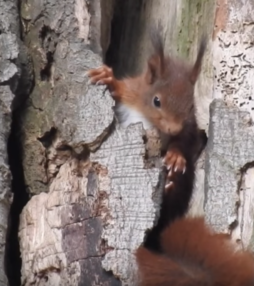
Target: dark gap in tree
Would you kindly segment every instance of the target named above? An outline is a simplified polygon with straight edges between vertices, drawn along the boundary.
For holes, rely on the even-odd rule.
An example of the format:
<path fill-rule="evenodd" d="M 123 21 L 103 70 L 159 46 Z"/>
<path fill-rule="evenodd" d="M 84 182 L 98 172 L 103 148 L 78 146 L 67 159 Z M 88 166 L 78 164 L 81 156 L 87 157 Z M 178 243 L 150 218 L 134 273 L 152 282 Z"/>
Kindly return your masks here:
<path fill-rule="evenodd" d="M 52 145 L 53 142 L 55 138 L 57 133 L 57 129 L 53 127 L 49 130 L 51 131 L 45 132 L 45 134 L 41 137 L 37 138 L 42 144 L 45 148 L 47 148 Z"/>
<path fill-rule="evenodd" d="M 40 35 L 39 35 L 42 40 L 42 45 L 47 36 L 51 34 L 52 31 L 51 31 L 50 27 L 47 26 L 45 24 L 40 31 Z M 50 42 L 51 41 L 51 37 L 50 36 L 48 41 Z"/>
<path fill-rule="evenodd" d="M 6 243 L 4 259 L 4 266 L 9 286 L 21 286 L 21 268 L 22 264 L 18 234 L 19 229 L 20 217 L 23 208 L 29 200 L 29 196 L 27 192 L 27 187 L 25 184 L 24 172 L 22 162 L 23 151 L 22 148 L 22 131 L 21 114 L 25 108 L 27 100 L 35 84 L 33 66 L 27 47 L 21 43 L 19 46 L 20 51 L 18 59 L 16 63 L 20 70 L 19 79 L 13 78 L 9 85 L 12 91 L 15 96 L 12 103 L 12 120 L 10 133 L 7 144 L 8 164 L 9 162 L 10 170 L 12 175 L 11 188 L 13 195 L 13 201 L 10 207 L 10 211 L 8 216 L 8 220 L 6 236 Z M 20 38 L 23 39 L 24 32 L 22 28 L 21 19 L 20 20 Z M 19 15 L 20 15 L 21 5 L 21 1 L 17 1 Z"/>
<path fill-rule="evenodd" d="M 141 19 L 141 11 L 145 1 L 141 0 L 117 0 L 115 6 L 114 13 L 111 26 L 111 38 L 109 47 L 105 57 L 105 63 L 111 67 L 112 67 L 116 76 L 119 77 L 125 76 L 131 74 L 135 71 L 136 67 L 132 62 L 135 62 L 134 58 L 138 40 L 142 26 Z"/>
<path fill-rule="evenodd" d="M 51 68 L 54 61 L 53 57 L 53 53 L 48 51 L 46 54 L 47 62 L 45 66 L 40 72 L 40 76 L 42 81 L 49 81 L 51 76 Z"/>
<path fill-rule="evenodd" d="M 21 212 L 23 208 L 26 204 L 29 198 L 28 194 L 26 190 L 23 168 L 22 163 L 22 146 L 20 134 L 21 134 L 20 118 L 20 114 L 19 109 L 13 112 L 12 118 L 11 131 L 8 141 L 7 149 L 9 161 L 10 169 L 12 174 L 12 178 L 11 187 L 13 194 L 13 202 L 10 209 L 8 220 L 8 227 L 6 237 L 5 262 L 5 271 L 9 282 L 9 286 L 17 286 L 21 285 L 21 267 L 20 248 L 18 236 L 20 217 Z"/>
<path fill-rule="evenodd" d="M 19 30 L 19 35 L 22 42 L 23 40 L 23 26 L 22 21 L 20 16 L 18 21 L 20 29 Z M 18 14 L 21 15 L 21 7 L 22 3 L 20 2 L 23 0 L 19 0 L 16 2 L 17 6 Z M 26 21 L 24 18 L 23 20 L 26 22 Z"/>
<path fill-rule="evenodd" d="M 56 46 L 58 41 L 57 40 L 58 36 L 49 26 L 45 25 L 44 25 L 39 32 L 39 37 L 41 40 L 41 46 L 45 52 L 46 56 L 46 62 L 44 67 L 40 72 L 40 76 L 42 81 L 49 81 L 51 76 L 51 70 L 54 60 L 54 54 Z"/>

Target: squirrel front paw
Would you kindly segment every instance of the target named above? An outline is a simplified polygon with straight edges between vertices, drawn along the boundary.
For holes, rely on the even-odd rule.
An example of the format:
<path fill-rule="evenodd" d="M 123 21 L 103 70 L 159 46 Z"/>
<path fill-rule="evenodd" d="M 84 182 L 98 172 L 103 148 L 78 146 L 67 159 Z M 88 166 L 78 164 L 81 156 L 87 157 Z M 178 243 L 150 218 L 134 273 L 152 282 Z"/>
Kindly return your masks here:
<path fill-rule="evenodd" d="M 168 150 L 163 160 L 164 165 L 168 168 L 166 169 L 173 172 L 181 172 L 184 174 L 186 170 L 186 161 L 181 152 L 176 148 L 171 148 L 173 149 Z"/>
<path fill-rule="evenodd" d="M 87 74 L 90 78 L 90 82 L 96 84 L 96 85 L 100 84 L 104 84 L 108 86 L 109 88 L 113 88 L 114 77 L 112 69 L 105 65 L 102 66 L 96 69 L 92 69 L 88 71 L 87 70 Z"/>

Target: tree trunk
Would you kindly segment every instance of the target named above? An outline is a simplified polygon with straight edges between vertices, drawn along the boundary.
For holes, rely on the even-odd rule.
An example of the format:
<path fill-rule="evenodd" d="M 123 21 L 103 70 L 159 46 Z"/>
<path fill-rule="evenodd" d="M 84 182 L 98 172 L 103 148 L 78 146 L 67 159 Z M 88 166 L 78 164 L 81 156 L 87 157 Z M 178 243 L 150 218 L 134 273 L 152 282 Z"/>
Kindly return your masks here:
<path fill-rule="evenodd" d="M 19 282 L 21 276 L 12 270 L 20 267 L 20 258 L 16 255 L 19 251 L 17 233 L 19 225 L 18 222 L 18 216 L 21 211 L 21 206 L 23 202 L 20 196 L 21 187 L 20 189 L 17 182 L 12 181 L 12 175 L 22 175 L 22 168 L 19 161 L 15 157 L 18 151 L 16 142 L 13 138 L 15 128 L 12 123 L 12 118 L 16 110 L 20 105 L 30 90 L 32 85 L 32 63 L 27 53 L 27 49 L 20 40 L 20 32 L 18 11 L 17 2 L 13 0 L 8 1 L 0 0 L 0 94 L 0 117 L 1 125 L 0 148 L 0 187 L 1 191 L 0 208 L 0 229 L 0 260 L 2 267 L 0 267 L 0 285 L 7 285 L 7 275 L 14 284 Z M 14 202 L 11 190 L 16 191 Z"/>
<path fill-rule="evenodd" d="M 9 161 L 13 179 L 12 189 L 14 194 L 6 246 L 6 273 L 11 285 L 33 285 L 136 285 L 136 266 L 133 252 L 143 241 L 146 230 L 153 226 L 157 218 L 161 189 L 158 141 L 152 130 L 145 132 L 141 123 L 121 129 L 115 122 L 113 110 L 114 102 L 105 87 L 90 85 L 85 73 L 88 69 L 98 67 L 103 61 L 112 66 L 118 76 L 135 73 L 141 70 L 150 52 L 150 45 L 148 35 L 149 26 L 161 21 L 166 52 L 180 55 L 192 62 L 196 55 L 198 42 L 204 32 L 210 37 L 201 75 L 196 87 L 197 114 L 200 127 L 207 130 L 209 138 L 206 154 L 201 156 L 197 166 L 196 187 L 189 215 L 205 215 L 207 220 L 217 231 L 229 233 L 235 241 L 240 242 L 246 247 L 252 246 L 254 201 L 252 193 L 252 169 L 254 141 L 252 120 L 252 58 L 252 1 L 220 0 L 216 1 L 120 0 L 72 0 L 54 0 L 50 1 L 20 0 L 20 6 L 14 1 L 0 1 L 0 10 L 6 18 L 6 23 L 0 19 L 0 46 L 2 51 L 0 58 L 0 89 L 3 103 L 0 107 L 0 115 L 3 119 L 2 130 L 2 150 L 6 149 L 11 119 L 11 104 L 13 103 L 13 121 L 9 145 Z M 10 173 L 6 163 L 7 158 L 3 151 L 0 155 L 3 163 L 0 174 L 5 199 L 9 193 Z M 9 204 L 3 200 L 2 237 L 5 236 L 6 220 Z M 19 11 L 22 28 L 19 32 Z"/>

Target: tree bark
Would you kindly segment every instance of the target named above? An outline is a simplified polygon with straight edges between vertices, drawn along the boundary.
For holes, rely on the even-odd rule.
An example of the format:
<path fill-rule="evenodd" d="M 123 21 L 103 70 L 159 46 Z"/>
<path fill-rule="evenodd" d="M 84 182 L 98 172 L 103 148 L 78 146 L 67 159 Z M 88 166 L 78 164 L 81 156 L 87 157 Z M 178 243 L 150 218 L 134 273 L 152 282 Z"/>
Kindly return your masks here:
<path fill-rule="evenodd" d="M 253 215 L 254 201 L 252 194 L 253 139 L 252 108 L 252 30 L 252 1 L 220 0 L 216 1 L 120 0 L 101 1 L 97 0 L 57 0 L 51 1 L 21 0 L 19 8 L 15 1 L 0 1 L 0 10 L 5 17 L 11 11 L 7 24 L 0 19 L 0 46 L 4 52 L 0 57 L 0 90 L 3 95 L 0 113 L 4 120 L 2 149 L 6 149 L 6 138 L 10 132 L 11 112 L 11 102 L 14 106 L 12 131 L 9 142 L 9 160 L 13 177 L 14 200 L 10 214 L 9 233 L 10 241 L 6 249 L 7 272 L 10 286 L 20 285 L 20 270 L 22 285 L 136 285 L 135 249 L 143 242 L 146 230 L 153 226 L 157 218 L 161 187 L 158 141 L 152 130 L 145 131 L 141 123 L 121 129 L 115 122 L 113 110 L 114 102 L 105 87 L 90 85 L 85 73 L 88 69 L 98 67 L 103 61 L 112 66 L 118 76 L 135 74 L 143 68 L 150 49 L 148 34 L 149 26 L 161 22 L 166 52 L 180 55 L 191 62 L 195 59 L 198 43 L 204 32 L 210 37 L 201 75 L 196 86 L 197 115 L 200 127 L 207 130 L 209 138 L 206 155 L 202 155 L 197 165 L 196 185 L 189 215 L 205 215 L 207 222 L 219 231 L 231 234 L 233 240 L 242 243 L 244 247 L 251 247 L 253 232 Z M 10 181 L 6 155 L 1 151 L 3 166 L 0 173 L 5 198 L 9 193 Z M 5 230 L 9 202 L 3 204 L 5 212 L 1 222 Z M 19 27 L 18 11 L 22 26 L 21 33 Z M 18 260 L 20 250 L 22 266 Z M 10 266 L 16 262 L 13 271 Z"/>
<path fill-rule="evenodd" d="M 206 198 L 205 211 L 207 220 L 218 231 L 231 234 L 232 239 L 241 245 L 253 249 L 253 214 L 254 208 L 252 191 L 253 185 L 253 118 L 254 114 L 253 95 L 253 39 L 253 16 L 252 11 L 254 3 L 247 0 L 239 2 L 234 0 L 226 1 L 220 0 L 218 4 L 215 16 L 215 28 L 213 34 L 213 64 L 214 68 L 213 95 L 215 101 L 210 108 L 210 140 L 207 148 L 206 173 Z"/>
<path fill-rule="evenodd" d="M 7 275 L 13 283 L 18 283 L 21 277 L 13 275 L 12 269 L 9 266 L 11 262 L 13 268 L 19 267 L 20 263 L 19 257 L 15 256 L 18 251 L 17 229 L 18 231 L 18 216 L 20 212 L 20 204 L 14 199 L 11 190 L 17 189 L 16 198 L 19 196 L 19 190 L 12 179 L 12 175 L 16 172 L 15 166 L 19 165 L 18 160 L 14 158 L 16 154 L 15 143 L 12 139 L 14 134 L 11 130 L 13 116 L 15 111 L 24 99 L 24 96 L 30 91 L 32 80 L 31 68 L 32 64 L 27 53 L 27 50 L 20 40 L 20 32 L 18 10 L 17 2 L 14 0 L 6 1 L 0 0 L 0 96 L 0 120 L 1 124 L 0 147 L 0 187 L 1 191 L 0 208 L 0 246 L 0 285 L 7 285 Z"/>

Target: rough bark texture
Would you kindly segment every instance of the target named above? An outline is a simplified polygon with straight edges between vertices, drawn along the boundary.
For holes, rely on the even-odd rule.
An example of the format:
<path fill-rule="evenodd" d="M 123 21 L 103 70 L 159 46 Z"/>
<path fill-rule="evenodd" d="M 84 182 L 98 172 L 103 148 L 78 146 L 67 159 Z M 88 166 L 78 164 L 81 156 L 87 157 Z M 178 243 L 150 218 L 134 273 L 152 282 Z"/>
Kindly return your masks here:
<path fill-rule="evenodd" d="M 252 190 L 253 186 L 253 169 L 251 169 L 253 162 L 253 118 L 254 114 L 253 87 L 253 30 L 253 1 L 226 1 L 220 0 L 216 9 L 215 26 L 213 37 L 213 55 L 214 77 L 213 87 L 214 91 L 213 97 L 218 100 L 211 105 L 210 136 L 207 152 L 206 171 L 206 203 L 205 207 L 207 220 L 219 231 L 230 233 L 235 241 L 244 246 L 253 248 L 253 214 L 254 210 Z"/>
<path fill-rule="evenodd" d="M 7 266 L 12 256 L 12 250 L 10 244 L 17 241 L 17 237 L 13 233 L 13 229 L 17 227 L 17 222 L 13 219 L 12 215 L 16 213 L 15 206 L 15 196 L 13 201 L 13 197 L 11 191 L 11 182 L 12 178 L 9 165 L 14 150 L 7 146 L 11 128 L 12 118 L 12 110 L 18 107 L 24 95 L 31 85 L 31 79 L 29 82 L 27 73 L 30 67 L 25 48 L 20 41 L 19 36 L 19 23 L 17 1 L 13 0 L 7 1 L 0 0 L 0 5 L 0 123 L 1 128 L 0 143 L 0 200 L 0 257 L 0 285 L 7 285 L 7 279 L 6 275 L 11 276 L 13 271 Z M 12 202 L 11 215 L 8 219 L 11 203 Z M 9 159 L 7 156 L 8 149 Z M 15 282 L 15 277 L 12 278 Z M 20 280 L 17 277 L 16 281 Z"/>
<path fill-rule="evenodd" d="M 210 138 L 207 148 L 206 173 L 206 188 L 207 192 L 205 212 L 208 221 L 216 230 L 221 232 L 232 231 L 238 219 L 238 207 L 240 203 L 239 198 L 240 192 L 244 192 L 242 184 L 243 175 L 254 160 L 254 156 L 253 152 L 254 146 L 254 140 L 250 114 L 248 112 L 239 110 L 235 107 L 227 107 L 223 101 L 219 100 L 215 100 L 211 105 L 211 113 L 209 134 Z"/>
<path fill-rule="evenodd" d="M 25 191 L 32 196 L 20 215 L 20 225 L 18 218 L 23 204 L 19 203 L 14 216 L 16 225 L 11 228 L 13 236 L 16 240 L 18 225 L 22 267 L 22 285 L 135 285 L 136 269 L 133 253 L 142 242 L 147 229 L 153 226 L 156 219 L 160 194 L 159 170 L 152 157 L 157 155 L 156 143 L 151 132 L 145 133 L 140 123 L 125 129 L 116 126 L 112 109 L 114 103 L 105 88 L 89 85 L 85 72 L 89 69 L 99 66 L 103 60 L 112 65 L 119 75 L 133 74 L 143 67 L 150 50 L 148 35 L 149 26 L 161 20 L 166 51 L 194 60 L 198 41 L 203 33 L 207 33 L 210 39 L 203 66 L 203 71 L 196 88 L 199 125 L 208 131 L 209 115 L 209 104 L 213 98 L 222 99 L 212 103 L 205 170 L 204 155 L 198 163 L 196 187 L 190 215 L 203 214 L 205 209 L 207 221 L 220 231 L 230 231 L 233 238 L 250 246 L 253 235 L 254 200 L 250 188 L 253 184 L 251 178 L 253 172 L 251 152 L 253 145 L 252 135 L 253 129 L 246 112 L 238 110 L 244 107 L 242 100 L 252 103 L 252 43 L 250 39 L 253 23 L 251 1 L 219 0 L 215 6 L 215 1 L 121 0 L 71 0 L 40 1 L 36 0 L 20 0 L 20 14 L 22 26 L 22 38 L 34 62 L 34 87 L 25 103 L 15 114 L 16 137 L 12 137 L 12 142 L 20 141 L 22 163 L 12 170 L 15 180 L 14 192 L 25 201 Z M 0 1 L 0 46 L 6 52 L 0 55 L 0 90 L 1 94 L 0 119 L 3 114 L 2 146 L 4 151 L 10 126 L 10 105 L 14 96 L 9 87 L 10 84 L 22 100 L 29 93 L 31 85 L 31 66 L 24 51 L 19 59 L 26 72 L 20 74 L 21 81 L 16 81 L 19 69 L 14 63 L 18 56 L 18 23 L 16 1 Z M 2 194 L 8 194 L 10 181 L 5 154 L 1 151 L 3 165 Z M 9 277 L 12 286 L 17 284 L 10 272 Z M 18 251 L 8 264 L 18 260 Z M 15 158 L 10 155 L 11 166 L 15 165 Z M 19 276 L 19 269 L 17 265 L 14 274 Z M 238 105 L 228 107 L 224 102 Z M 4 210 L 8 211 L 8 204 L 4 204 Z M 1 223 L 5 226 L 4 215 Z"/>
<path fill-rule="evenodd" d="M 88 86 L 84 71 L 101 65 L 100 57 L 93 52 L 101 54 L 100 39 L 100 1 L 83 2 L 57 1 L 47 3 L 24 1 L 21 6 L 22 21 L 25 26 L 24 40 L 30 50 L 35 63 L 35 86 L 20 117 L 23 127 L 22 133 L 23 157 L 25 180 L 29 193 L 35 194 L 22 211 L 19 235 L 22 260 L 22 282 L 26 285 L 45 283 L 49 285 L 91 285 L 95 283 L 102 285 L 117 285 L 121 284 L 115 277 L 107 273 L 104 269 L 112 271 L 124 283 L 131 285 L 135 278 L 135 266 L 132 252 L 142 243 L 146 229 L 152 226 L 155 218 L 155 206 L 152 199 L 152 195 L 158 180 L 158 170 L 144 170 L 145 145 L 143 141 L 143 129 L 141 125 L 134 126 L 124 130 L 114 130 L 113 101 L 104 87 Z M 105 39 L 103 46 L 108 46 Z"/>

